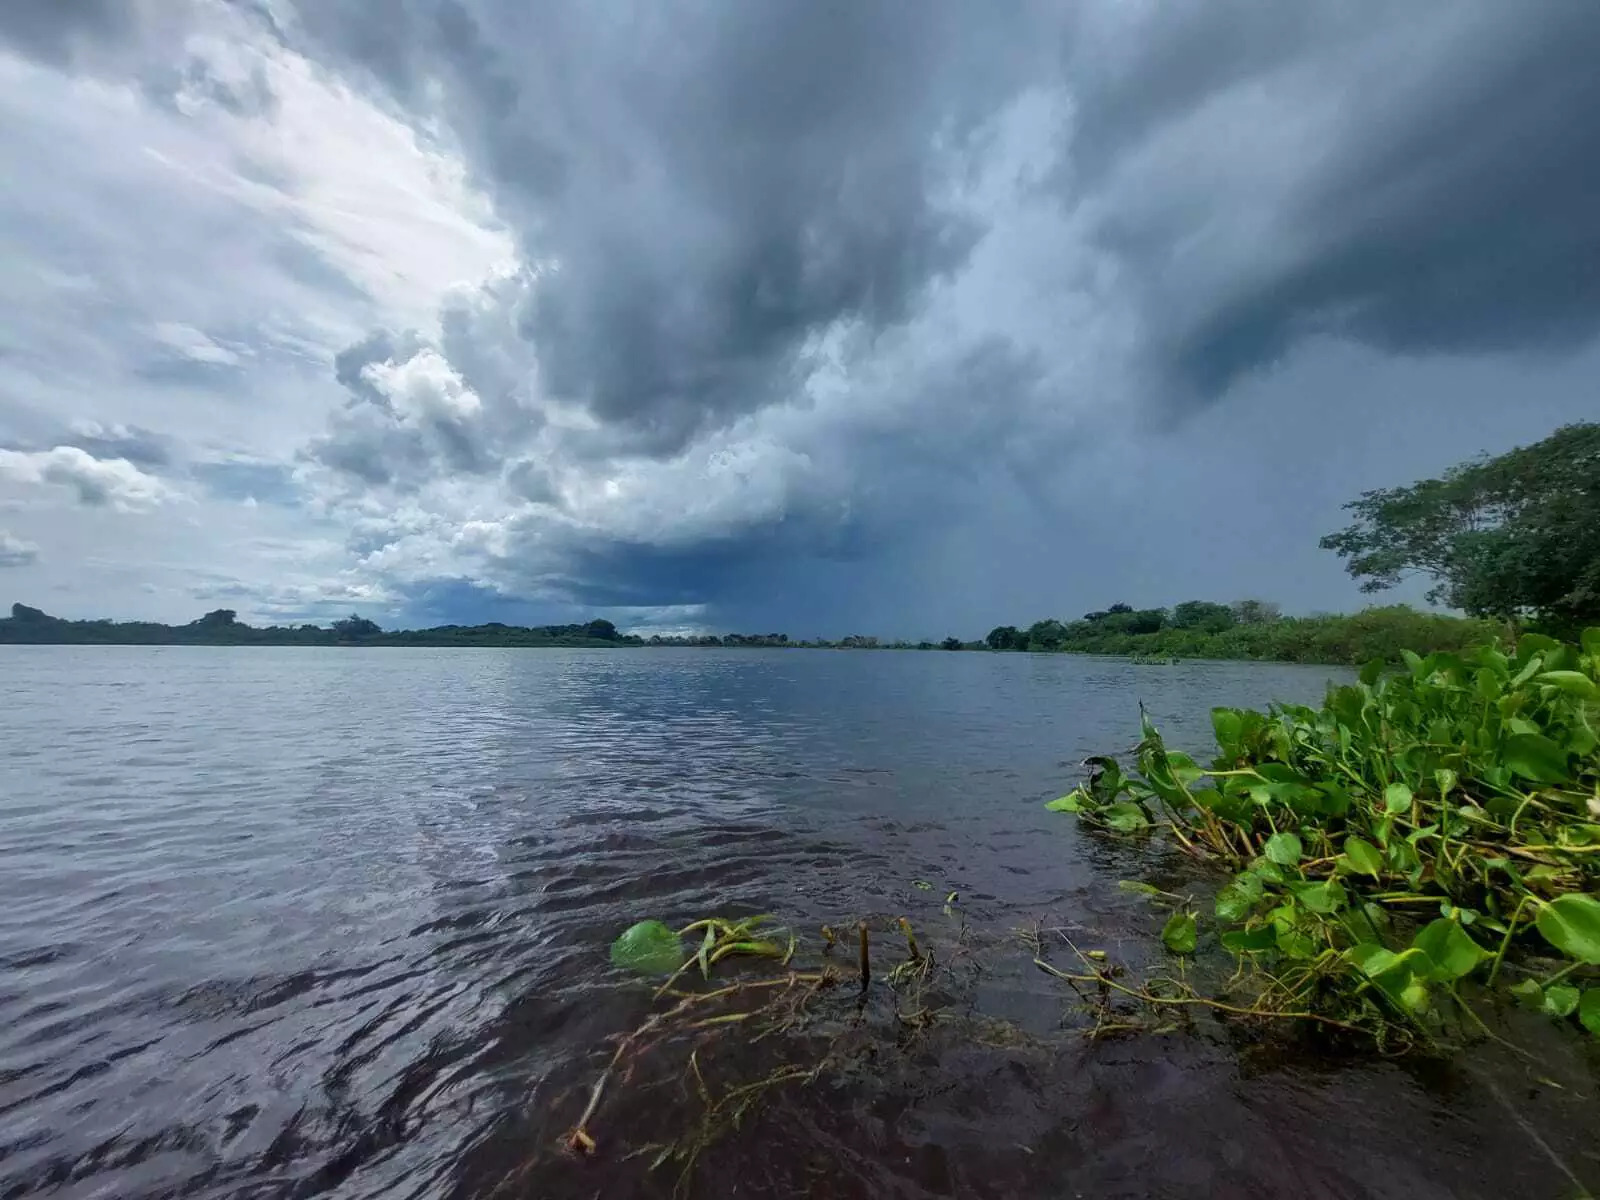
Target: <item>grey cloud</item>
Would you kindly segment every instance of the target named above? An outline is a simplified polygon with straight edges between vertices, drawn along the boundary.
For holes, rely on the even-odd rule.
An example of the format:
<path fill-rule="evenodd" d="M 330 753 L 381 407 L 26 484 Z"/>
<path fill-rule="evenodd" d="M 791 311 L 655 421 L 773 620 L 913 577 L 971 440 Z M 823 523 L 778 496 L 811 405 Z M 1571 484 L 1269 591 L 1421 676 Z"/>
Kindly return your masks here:
<path fill-rule="evenodd" d="M 842 319 L 881 329 L 905 319 L 928 283 L 960 265 L 980 230 L 941 199 L 940 190 L 961 163 L 953 151 L 972 124 L 1029 82 L 1045 55 L 1025 37 L 1024 4 L 958 4 L 929 9 L 877 2 L 680 6 L 621 23 L 612 11 L 585 6 L 417 0 L 398 14 L 355 3 L 306 5 L 299 12 L 306 29 L 371 70 L 412 103 L 423 103 L 425 81 L 444 80 L 445 113 L 503 212 L 521 229 L 528 254 L 560 265 L 542 278 L 519 324 L 536 349 L 547 388 L 583 403 L 604 421 L 631 426 L 644 447 L 671 454 L 699 431 L 787 396 L 793 357 L 809 335 Z"/>
<path fill-rule="evenodd" d="M 1196 4 L 1166 12 L 1126 74 L 1086 90 L 1070 185 L 1094 190 L 1121 161 L 1150 150 L 1163 129 L 1190 119 L 1193 137 L 1215 139 L 1205 171 L 1226 173 L 1245 160 L 1232 187 L 1192 196 L 1183 176 L 1192 169 L 1193 141 L 1171 148 L 1183 161 L 1137 176 L 1143 186 L 1170 189 L 1171 203 L 1152 207 L 1111 192 L 1101 235 L 1141 280 L 1156 353 L 1182 397 L 1214 398 L 1252 369 L 1272 363 L 1309 336 L 1332 334 L 1398 353 L 1470 353 L 1574 348 L 1600 331 L 1600 203 L 1600 127 L 1588 115 L 1600 110 L 1600 6 L 1537 0 L 1523 6 L 1481 2 L 1448 6 Z M 1288 123 L 1306 106 L 1327 106 L 1335 115 L 1308 144 L 1283 146 L 1266 126 L 1246 130 L 1207 125 L 1202 106 L 1253 90 L 1278 101 L 1272 116 Z M 1196 294 L 1171 294 L 1186 282 L 1176 256 L 1203 257 L 1216 228 L 1236 232 Z M 1291 179 L 1263 229 L 1232 228 L 1240 212 L 1257 216 L 1260 177 Z M 1237 140 L 1263 134 L 1261 155 L 1282 155 L 1283 161 L 1251 163 Z"/>
<path fill-rule="evenodd" d="M 97 422 L 85 421 L 73 424 L 68 430 L 46 444 L 31 448 L 40 450 L 57 445 L 75 446 L 98 459 L 123 459 L 141 468 L 157 468 L 169 466 L 173 460 L 173 438 L 136 425 L 104 425 Z"/>
<path fill-rule="evenodd" d="M 15 537 L 4 530 L 0 530 L 0 568 L 17 568 L 31 565 L 39 559 L 39 546 Z"/>
<path fill-rule="evenodd" d="M 69 60 L 77 47 L 85 43 L 108 41 L 124 35 L 137 25 L 138 13 L 124 0 L 8 0 L 0 9 L 0 35 L 26 53 L 49 61 L 64 62 Z"/>

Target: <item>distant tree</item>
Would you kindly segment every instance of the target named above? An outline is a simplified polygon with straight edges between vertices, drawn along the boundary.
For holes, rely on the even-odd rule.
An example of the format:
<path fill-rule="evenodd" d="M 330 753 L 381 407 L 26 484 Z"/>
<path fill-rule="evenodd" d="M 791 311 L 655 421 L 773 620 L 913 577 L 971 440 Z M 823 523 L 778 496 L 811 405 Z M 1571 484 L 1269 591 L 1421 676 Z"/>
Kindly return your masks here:
<path fill-rule="evenodd" d="M 41 622 L 55 620 L 42 610 L 14 602 L 11 612 L 13 619 L 20 622 Z"/>
<path fill-rule="evenodd" d="M 1368 593 L 1387 589 L 1418 573 L 1434 580 L 1427 597 L 1477 616 L 1509 619 L 1531 614 L 1568 629 L 1600 619 L 1600 423 L 1566 425 L 1538 443 L 1463 464 L 1409 486 L 1369 491 L 1345 506 L 1357 516 L 1348 528 L 1322 538 L 1320 545 L 1346 559 L 1346 569 Z"/>
<path fill-rule="evenodd" d="M 1281 611 L 1278 605 L 1274 603 L 1255 599 L 1245 599 L 1234 602 L 1231 606 L 1231 611 L 1237 624 L 1244 625 L 1252 625 L 1269 624 L 1280 619 Z"/>
<path fill-rule="evenodd" d="M 1173 628 L 1198 630 L 1208 633 L 1220 633 L 1232 627 L 1236 622 L 1233 611 L 1228 605 L 1206 601 L 1194 600 L 1181 603 L 1173 609 L 1169 623 Z"/>
<path fill-rule="evenodd" d="M 1058 619 L 1048 619 L 1032 624 L 1026 634 L 1026 646 L 1029 650 L 1052 651 L 1059 650 L 1067 639 L 1067 629 Z"/>
<path fill-rule="evenodd" d="M 236 610 L 218 609 L 206 613 L 191 624 L 203 627 L 224 627 L 234 625 L 237 619 Z"/>
<path fill-rule="evenodd" d="M 615 640 L 618 636 L 618 632 L 614 624 L 608 620 L 602 619 L 596 619 L 589 622 L 585 627 L 585 636 L 596 639 Z"/>
<path fill-rule="evenodd" d="M 1014 650 L 1025 649 L 1027 644 L 1027 635 L 1013 626 L 999 626 L 989 632 L 984 641 L 991 650 Z"/>
<path fill-rule="evenodd" d="M 378 635 L 382 632 L 381 627 L 369 620 L 352 613 L 350 617 L 333 622 L 332 629 L 340 640 L 358 640 Z"/>
<path fill-rule="evenodd" d="M 949 651 L 955 651 L 963 649 L 964 644 L 960 638 L 953 636 L 949 636 L 940 643 L 940 648 Z"/>

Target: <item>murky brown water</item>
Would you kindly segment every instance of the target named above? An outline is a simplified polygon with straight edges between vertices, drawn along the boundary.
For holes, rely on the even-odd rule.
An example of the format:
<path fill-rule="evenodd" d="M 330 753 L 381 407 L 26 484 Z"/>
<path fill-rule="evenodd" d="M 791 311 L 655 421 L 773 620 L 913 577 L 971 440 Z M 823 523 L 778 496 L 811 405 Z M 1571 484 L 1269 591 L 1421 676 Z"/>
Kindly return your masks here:
<path fill-rule="evenodd" d="M 365 651 L 11 647 L 0 650 L 0 1197 L 668 1196 L 677 1177 L 619 1152 L 680 1129 L 691 1100 L 667 1063 L 615 1090 L 595 1122 L 602 1153 L 582 1163 L 555 1151 L 618 1034 L 649 1013 L 649 994 L 608 967 L 609 939 L 641 915 L 679 923 L 708 912 L 775 912 L 800 932 L 868 916 L 881 933 L 903 913 L 946 958 L 964 937 L 975 952 L 947 1000 L 952 1020 L 911 1036 L 879 994 L 853 1020 L 848 1068 L 784 1089 L 702 1157 L 691 1180 L 696 1196 L 921 1197 L 944 1196 L 1567 1196 L 1600 1184 L 1595 1050 L 1580 1038 L 1524 1028 L 1538 1061 L 1488 1053 L 1477 1063 L 1370 1063 L 1252 1043 L 1218 1028 L 1086 1043 L 1063 1027 L 1065 997 L 1012 946 L 1011 929 L 1044 920 L 1133 959 L 1147 952 L 1160 917 L 1114 884 L 1153 867 L 1124 848 L 1095 842 L 1039 806 L 1073 779 L 1078 759 L 1134 740 L 1139 698 L 1178 742 L 1206 743 L 1209 705 L 1317 697 L 1328 671 L 1238 664 L 1147 668 L 1063 656 L 818 652 Z M 729 1084 L 817 1052 L 799 1035 L 750 1044 L 725 1038 L 706 1061 Z M 973 1040 L 971 1023 L 996 1021 L 1014 1035 Z M 941 913 L 947 891 L 961 893 L 957 920 Z"/>

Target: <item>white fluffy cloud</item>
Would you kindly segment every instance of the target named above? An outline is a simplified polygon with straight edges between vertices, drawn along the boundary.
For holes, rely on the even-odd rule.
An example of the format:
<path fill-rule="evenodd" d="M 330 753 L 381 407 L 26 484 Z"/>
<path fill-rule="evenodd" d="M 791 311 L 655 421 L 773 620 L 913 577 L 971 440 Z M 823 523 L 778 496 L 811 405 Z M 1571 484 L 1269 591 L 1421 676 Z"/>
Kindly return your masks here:
<path fill-rule="evenodd" d="M 78 447 L 59 446 L 47 451 L 27 452 L 0 450 L 0 479 L 26 484 L 53 485 L 71 490 L 82 504 L 90 506 L 109 506 L 122 511 L 136 511 L 149 508 L 176 497 L 177 493 L 163 481 L 142 471 L 125 459 L 99 459 Z"/>
<path fill-rule="evenodd" d="M 39 548 L 36 544 L 15 537 L 5 530 L 0 530 L 0 568 L 29 566 L 38 560 Z"/>

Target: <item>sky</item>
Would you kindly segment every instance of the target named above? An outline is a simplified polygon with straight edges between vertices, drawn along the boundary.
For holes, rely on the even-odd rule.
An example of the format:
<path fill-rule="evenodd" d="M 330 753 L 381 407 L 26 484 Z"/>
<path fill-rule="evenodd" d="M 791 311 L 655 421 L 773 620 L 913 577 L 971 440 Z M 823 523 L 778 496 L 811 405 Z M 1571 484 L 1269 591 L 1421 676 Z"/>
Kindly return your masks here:
<path fill-rule="evenodd" d="M 220 606 L 260 624 L 359 614 L 386 625 L 611 618 L 624 628 L 944 637 L 1106 607 L 1259 596 L 1294 612 L 1350 610 L 1370 602 L 1318 542 L 1361 490 L 1405 483 L 1600 413 L 1600 4 L 1587 0 L 1073 0 L 388 0 L 6 0 L 0 7 L 0 596 L 65 615 L 186 621 Z"/>

